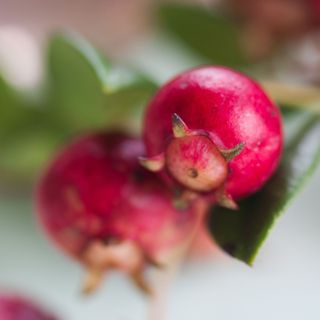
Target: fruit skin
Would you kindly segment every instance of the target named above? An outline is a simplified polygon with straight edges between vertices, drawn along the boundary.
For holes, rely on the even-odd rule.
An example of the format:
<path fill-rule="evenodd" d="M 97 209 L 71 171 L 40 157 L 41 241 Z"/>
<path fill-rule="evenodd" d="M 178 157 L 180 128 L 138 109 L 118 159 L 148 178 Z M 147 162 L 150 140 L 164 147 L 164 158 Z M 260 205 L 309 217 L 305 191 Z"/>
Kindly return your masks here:
<path fill-rule="evenodd" d="M 227 68 L 215 66 L 206 66 L 187 71 L 179 75 L 160 89 L 147 107 L 145 115 L 143 138 L 146 146 L 147 156 L 150 160 L 157 155 L 165 153 L 173 138 L 172 117 L 175 113 L 181 118 L 189 131 L 199 131 L 211 139 L 214 145 L 221 150 L 231 149 L 240 144 L 244 145 L 243 150 L 232 160 L 228 164 L 228 174 L 224 187 L 227 195 L 235 199 L 247 196 L 256 191 L 265 183 L 275 170 L 281 155 L 283 140 L 281 117 L 278 109 L 270 100 L 257 83 L 244 75 Z M 162 175 L 167 182 L 177 184 L 166 169 L 162 171 Z M 169 155 L 165 154 L 165 158 Z"/>
<path fill-rule="evenodd" d="M 14 295 L 0 294 L 0 319 L 3 320 L 56 320 L 58 319 L 40 309 L 39 307 L 24 298 Z"/>
<path fill-rule="evenodd" d="M 187 208 L 179 209 L 174 208 L 171 193 L 157 176 L 148 172 L 139 165 L 137 157 L 144 153 L 142 141 L 119 133 L 101 133 L 82 138 L 66 147 L 49 167 L 38 186 L 37 197 L 38 216 L 47 233 L 59 247 L 85 265 L 90 272 L 84 290 L 89 293 L 99 284 L 103 272 L 110 268 L 121 269 L 130 274 L 136 283 L 146 291 L 150 290 L 142 279 L 141 273 L 146 263 L 159 264 L 163 263 L 164 257 L 171 252 L 189 236 L 193 229 L 197 218 L 198 205 L 191 205 Z"/>

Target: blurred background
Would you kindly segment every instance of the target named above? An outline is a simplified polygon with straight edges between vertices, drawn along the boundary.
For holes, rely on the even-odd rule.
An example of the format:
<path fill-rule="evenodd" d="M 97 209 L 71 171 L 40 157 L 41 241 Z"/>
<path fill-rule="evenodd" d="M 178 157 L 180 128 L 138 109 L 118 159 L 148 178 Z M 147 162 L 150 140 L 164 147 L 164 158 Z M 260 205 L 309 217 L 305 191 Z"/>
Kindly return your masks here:
<path fill-rule="evenodd" d="M 82 297 L 79 292 L 82 271 L 79 265 L 71 261 L 51 246 L 40 231 L 33 216 L 32 192 L 42 169 L 60 147 L 74 136 L 102 128 L 121 127 L 139 134 L 141 114 L 146 103 L 160 84 L 184 69 L 203 64 L 222 64 L 242 71 L 260 80 L 276 81 L 317 87 L 320 83 L 320 0 L 195 0 L 181 1 L 131 0 L 55 0 L 0 0 L 0 288 L 14 290 L 28 295 L 48 306 L 64 319 L 77 320 L 98 319 L 137 320 L 146 319 L 148 300 L 137 292 L 123 276 L 116 273 L 111 275 L 101 291 L 89 298 Z M 274 229 L 259 255 L 253 269 L 228 257 L 217 249 L 203 250 L 185 263 L 170 295 L 167 318 L 171 320 L 222 319 L 318 319 L 320 315 L 318 302 L 320 294 L 320 258 L 318 246 L 320 242 L 320 206 L 317 198 L 320 187 L 320 170 L 300 195 Z"/>

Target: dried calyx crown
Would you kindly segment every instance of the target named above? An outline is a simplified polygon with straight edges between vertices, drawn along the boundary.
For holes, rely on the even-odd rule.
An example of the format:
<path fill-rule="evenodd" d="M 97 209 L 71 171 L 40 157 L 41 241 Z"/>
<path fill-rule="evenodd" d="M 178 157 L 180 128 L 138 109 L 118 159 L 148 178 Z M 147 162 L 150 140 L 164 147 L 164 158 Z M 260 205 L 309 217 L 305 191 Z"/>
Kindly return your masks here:
<path fill-rule="evenodd" d="M 95 240 L 88 245 L 83 252 L 82 257 L 84 263 L 87 270 L 83 285 L 83 294 L 90 294 L 95 291 L 101 284 L 104 277 L 108 271 L 115 269 L 125 271 L 138 289 L 148 295 L 153 295 L 153 289 L 151 285 L 147 280 L 144 273 L 147 264 L 159 268 L 163 266 L 152 257 L 144 252 L 144 251 L 136 242 L 129 240 L 120 240 L 113 243 L 106 243 L 99 240 Z"/>
<path fill-rule="evenodd" d="M 212 140 L 209 133 L 203 130 L 193 130 L 189 128 L 179 115 L 173 113 L 172 120 L 172 126 L 173 136 L 166 149 L 163 153 L 152 157 L 140 157 L 140 163 L 147 169 L 154 172 L 165 170 L 183 187 L 193 193 L 206 193 L 213 192 L 217 202 L 222 206 L 233 209 L 237 209 L 237 205 L 229 194 L 225 191 L 225 184 L 228 174 L 228 163 L 238 155 L 240 154 L 244 147 L 244 143 L 240 143 L 231 149 L 222 149 L 217 147 Z"/>

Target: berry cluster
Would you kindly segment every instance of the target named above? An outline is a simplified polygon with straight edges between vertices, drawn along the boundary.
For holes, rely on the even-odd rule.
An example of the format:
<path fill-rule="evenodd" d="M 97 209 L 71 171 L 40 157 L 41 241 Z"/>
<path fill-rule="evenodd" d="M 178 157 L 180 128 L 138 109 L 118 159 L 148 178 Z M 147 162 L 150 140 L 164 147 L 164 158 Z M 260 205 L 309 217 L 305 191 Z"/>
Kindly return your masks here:
<path fill-rule="evenodd" d="M 127 273 L 137 286 L 149 294 L 152 289 L 144 276 L 145 266 L 150 265 L 163 267 L 177 251 L 182 250 L 202 226 L 208 206 L 215 204 L 237 209 L 236 200 L 257 191 L 268 179 L 276 169 L 281 153 L 283 143 L 281 117 L 278 109 L 268 98 L 256 82 L 237 72 L 221 67 L 203 67 L 185 72 L 162 87 L 149 104 L 146 110 L 144 121 L 143 140 L 121 132 L 102 132 L 83 137 L 70 144 L 62 151 L 48 168 L 40 182 L 37 193 L 38 216 L 46 231 L 59 247 L 85 266 L 88 272 L 84 285 L 84 292 L 91 292 L 100 284 L 105 272 L 110 269 L 119 269 Z"/>

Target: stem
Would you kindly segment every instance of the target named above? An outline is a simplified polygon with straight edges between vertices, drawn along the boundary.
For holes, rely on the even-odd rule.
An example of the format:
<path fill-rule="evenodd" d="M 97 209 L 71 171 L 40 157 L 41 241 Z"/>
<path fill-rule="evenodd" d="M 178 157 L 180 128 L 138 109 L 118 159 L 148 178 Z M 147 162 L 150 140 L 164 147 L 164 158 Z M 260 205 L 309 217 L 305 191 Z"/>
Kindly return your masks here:
<path fill-rule="evenodd" d="M 174 280 L 181 264 L 183 260 L 181 255 L 181 259 L 173 262 L 164 270 L 157 270 L 155 276 L 155 285 L 152 297 L 149 306 L 148 315 L 147 320 L 162 320 L 166 319 L 166 312 L 167 302 L 172 283 Z"/>
<path fill-rule="evenodd" d="M 166 319 L 166 311 L 168 297 L 171 287 L 172 283 L 174 280 L 178 271 L 184 260 L 186 255 L 187 254 L 194 239 L 204 220 L 204 216 L 207 210 L 207 204 L 206 204 L 200 200 L 198 206 L 199 204 L 198 213 L 199 212 L 197 221 L 196 222 L 193 231 L 185 242 L 168 260 L 169 262 L 164 269 L 159 269 L 155 276 L 155 282 L 154 291 L 150 301 L 147 320 L 162 320 Z"/>
<path fill-rule="evenodd" d="M 87 270 L 86 277 L 85 277 L 82 289 L 83 294 L 86 295 L 92 294 L 98 288 L 102 282 L 104 276 L 104 272 L 103 270 L 91 268 Z"/>
<path fill-rule="evenodd" d="M 275 100 L 279 103 L 287 105 L 288 107 L 299 108 L 307 108 L 308 110 L 320 113 L 320 89 L 316 87 L 312 86 L 303 86 L 292 84 L 287 84 L 279 82 L 269 81 L 262 81 L 261 83 L 266 92 Z"/>

